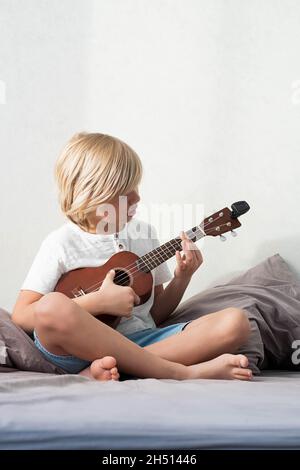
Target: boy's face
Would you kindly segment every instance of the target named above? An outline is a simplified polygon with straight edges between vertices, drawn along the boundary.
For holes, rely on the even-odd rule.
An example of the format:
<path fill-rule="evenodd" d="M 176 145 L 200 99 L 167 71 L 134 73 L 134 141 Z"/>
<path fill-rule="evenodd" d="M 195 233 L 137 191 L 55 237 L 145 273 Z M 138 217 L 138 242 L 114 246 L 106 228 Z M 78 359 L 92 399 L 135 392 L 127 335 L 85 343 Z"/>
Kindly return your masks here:
<path fill-rule="evenodd" d="M 141 200 L 139 194 L 138 188 L 124 195 L 120 195 L 116 197 L 114 201 L 111 202 L 114 207 L 116 212 L 116 232 L 121 231 L 124 227 L 134 216 L 136 212 L 138 202 Z"/>
<path fill-rule="evenodd" d="M 136 212 L 137 205 L 140 199 L 138 188 L 137 188 L 132 191 L 124 195 L 120 195 L 115 198 L 102 206 L 98 208 L 96 217 L 97 229 L 97 233 L 106 233 L 106 234 L 118 232 L 122 230 L 125 226 L 134 216 Z"/>
<path fill-rule="evenodd" d="M 137 206 L 140 199 L 138 188 L 134 190 L 127 194 L 127 222 L 131 220 L 134 216 L 136 212 Z"/>

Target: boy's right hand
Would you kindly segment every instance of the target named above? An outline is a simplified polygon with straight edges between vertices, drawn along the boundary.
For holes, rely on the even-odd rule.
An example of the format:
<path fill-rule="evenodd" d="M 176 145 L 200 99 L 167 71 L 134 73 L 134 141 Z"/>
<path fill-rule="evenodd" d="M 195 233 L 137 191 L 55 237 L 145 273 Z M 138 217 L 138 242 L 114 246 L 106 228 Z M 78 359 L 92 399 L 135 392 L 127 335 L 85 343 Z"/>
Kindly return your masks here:
<path fill-rule="evenodd" d="M 131 287 L 125 286 L 119 286 L 113 282 L 115 275 L 115 270 L 110 270 L 107 274 L 104 280 L 100 289 L 102 301 L 104 303 L 106 312 L 117 316 L 123 316 L 130 317 L 134 306 L 140 304 L 140 299 L 135 293 Z"/>

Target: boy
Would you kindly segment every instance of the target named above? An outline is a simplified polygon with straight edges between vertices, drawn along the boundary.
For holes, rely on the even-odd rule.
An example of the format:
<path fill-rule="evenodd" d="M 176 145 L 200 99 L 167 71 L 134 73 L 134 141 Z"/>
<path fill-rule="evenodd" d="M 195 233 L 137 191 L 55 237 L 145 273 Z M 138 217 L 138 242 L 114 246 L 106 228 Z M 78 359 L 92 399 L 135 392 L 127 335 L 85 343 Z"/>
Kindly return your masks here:
<path fill-rule="evenodd" d="M 108 273 L 100 289 L 78 298 L 70 299 L 64 295 L 53 291 L 62 274 L 76 268 L 103 265 L 116 251 L 124 249 L 143 255 L 158 245 L 157 237 L 137 238 L 130 236 L 131 221 L 140 198 L 138 190 L 142 174 L 142 167 L 139 157 L 127 144 L 116 138 L 98 133 L 81 133 L 74 136 L 65 147 L 56 164 L 56 178 L 59 190 L 60 207 L 70 221 L 46 237 L 41 246 L 20 291 L 13 313 L 13 321 L 29 333 L 33 331 L 36 347 L 40 349 L 47 359 L 70 373 L 80 373 L 98 380 L 119 380 L 119 371 L 138 377 L 171 378 L 180 380 L 194 378 L 216 378 L 249 380 L 251 376 L 246 356 L 233 354 L 246 341 L 249 334 L 249 323 L 242 309 L 228 308 L 190 322 L 180 323 L 163 328 L 157 328 L 177 307 L 193 274 L 203 261 L 200 252 L 185 234 L 181 234 L 183 250 L 182 254 L 176 253 L 177 264 L 173 278 L 164 290 L 163 284 L 172 278 L 165 263 L 153 270 L 154 285 L 150 299 L 144 305 L 139 305 L 139 298 L 130 287 L 124 287 L 113 284 L 114 271 Z M 123 317 L 115 330 L 95 318 L 101 313 L 108 313 Z M 119 214 L 120 195 L 126 198 L 125 213 Z M 143 233 L 149 233 L 149 225 L 140 222 Z M 112 217 L 114 211 L 118 216 L 114 222 Z"/>

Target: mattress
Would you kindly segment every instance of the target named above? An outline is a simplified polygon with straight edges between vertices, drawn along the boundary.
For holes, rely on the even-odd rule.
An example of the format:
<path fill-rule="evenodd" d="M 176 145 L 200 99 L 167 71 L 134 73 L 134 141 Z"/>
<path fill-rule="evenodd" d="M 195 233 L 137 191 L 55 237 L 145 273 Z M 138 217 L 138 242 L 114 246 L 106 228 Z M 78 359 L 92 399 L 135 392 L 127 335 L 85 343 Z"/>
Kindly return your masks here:
<path fill-rule="evenodd" d="M 0 449 L 279 449 L 300 449 L 300 372 L 266 371 L 250 382 L 207 380 L 188 380 L 184 381 L 148 379 L 128 380 L 117 382 L 98 382 L 76 375 L 56 375 L 27 372 L 13 372 L 0 374 Z"/>

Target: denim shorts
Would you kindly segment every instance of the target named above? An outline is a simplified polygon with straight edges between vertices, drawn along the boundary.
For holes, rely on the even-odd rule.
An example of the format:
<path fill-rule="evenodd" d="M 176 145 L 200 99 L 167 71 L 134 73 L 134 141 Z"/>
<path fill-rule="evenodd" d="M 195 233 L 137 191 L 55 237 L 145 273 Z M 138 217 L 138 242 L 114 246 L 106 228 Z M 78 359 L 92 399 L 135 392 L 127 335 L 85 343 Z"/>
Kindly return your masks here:
<path fill-rule="evenodd" d="M 161 328 L 151 328 L 138 331 L 137 332 L 125 335 L 130 340 L 142 347 L 149 345 L 162 340 L 179 332 L 182 331 L 189 322 L 183 322 L 171 325 Z M 64 370 L 70 374 L 77 374 L 91 364 L 91 361 L 84 360 L 72 355 L 57 355 L 50 352 L 41 344 L 37 335 L 34 330 L 33 334 L 34 336 L 34 342 L 36 346 L 50 362 Z"/>

